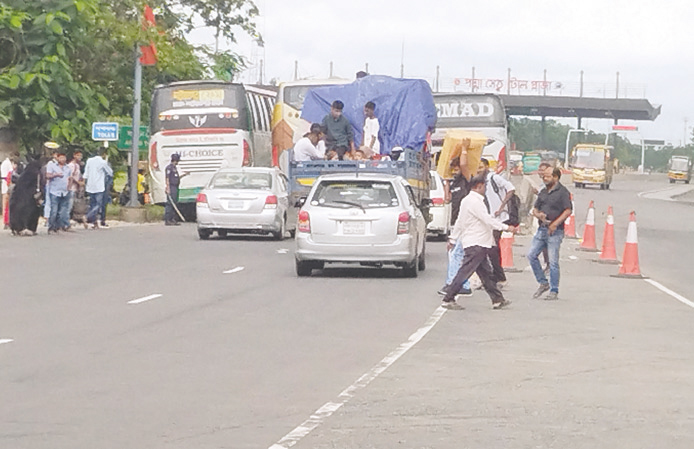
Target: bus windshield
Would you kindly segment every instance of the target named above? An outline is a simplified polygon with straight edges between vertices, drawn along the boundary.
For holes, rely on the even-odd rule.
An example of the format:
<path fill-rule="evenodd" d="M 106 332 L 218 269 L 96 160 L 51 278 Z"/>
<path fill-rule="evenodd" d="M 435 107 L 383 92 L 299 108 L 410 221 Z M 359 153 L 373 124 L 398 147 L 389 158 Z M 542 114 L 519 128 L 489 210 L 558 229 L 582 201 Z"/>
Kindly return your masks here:
<path fill-rule="evenodd" d="M 583 149 L 576 151 L 574 155 L 573 164 L 572 165 L 577 168 L 604 169 L 605 167 L 605 153 L 601 151 L 595 151 Z"/>
<path fill-rule="evenodd" d="M 301 111 L 302 109 L 305 98 L 308 91 L 313 88 L 324 87 L 324 85 L 297 85 L 295 86 L 286 86 L 283 91 L 283 102 L 285 103 L 297 111 Z"/>
<path fill-rule="evenodd" d="M 232 128 L 250 131 L 250 122 L 245 97 L 245 91 L 243 85 L 218 82 L 202 83 L 177 83 L 170 85 L 157 87 L 153 95 L 150 125 L 150 132 L 154 134 L 161 131 L 197 128 L 210 129 Z"/>
<path fill-rule="evenodd" d="M 688 171 L 689 167 L 689 163 L 688 159 L 684 158 L 672 158 L 671 163 L 671 170 L 684 172 Z"/>

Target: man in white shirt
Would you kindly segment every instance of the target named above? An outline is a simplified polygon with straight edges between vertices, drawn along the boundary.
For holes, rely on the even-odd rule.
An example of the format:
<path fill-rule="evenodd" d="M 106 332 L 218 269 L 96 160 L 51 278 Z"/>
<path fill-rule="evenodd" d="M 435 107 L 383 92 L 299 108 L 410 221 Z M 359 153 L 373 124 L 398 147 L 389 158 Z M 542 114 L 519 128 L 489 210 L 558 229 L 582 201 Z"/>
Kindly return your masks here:
<path fill-rule="evenodd" d="M 107 149 L 102 147 L 101 153 L 87 160 L 84 173 L 85 189 L 90 198 L 90 206 L 87 215 L 87 223 L 94 223 L 94 228 L 98 228 L 98 216 L 100 211 L 102 211 L 108 194 L 106 190 L 106 176 L 113 176 L 113 172 L 105 158 L 107 155 Z M 101 219 L 102 223 L 106 220 L 102 215 Z"/>
<path fill-rule="evenodd" d="M 486 183 L 486 192 L 485 196 L 488 206 L 489 213 L 494 217 L 499 219 L 501 222 L 508 223 L 509 218 L 509 214 L 507 210 L 507 205 L 515 193 L 515 188 L 511 182 L 490 170 L 488 159 L 482 158 L 478 170 L 478 175 L 484 176 Z M 501 255 L 499 243 L 501 236 L 501 231 L 494 231 L 495 249 L 490 252 L 490 261 L 492 265 L 493 275 L 496 282 L 505 282 L 506 278 L 505 273 L 501 265 Z"/>
<path fill-rule="evenodd" d="M 380 143 L 378 137 L 380 129 L 380 125 L 378 120 L 375 116 L 375 104 L 370 101 L 365 104 L 364 109 L 365 120 L 363 130 L 363 138 L 362 145 L 368 148 L 371 152 L 371 154 L 380 154 Z"/>
<path fill-rule="evenodd" d="M 308 161 L 312 160 L 323 159 L 324 156 L 317 147 L 321 136 L 321 125 L 316 123 L 311 125 L 310 133 L 308 133 L 295 144 L 293 152 L 295 162 L 296 161 Z"/>
<path fill-rule="evenodd" d="M 493 231 L 509 231 L 516 232 L 517 228 L 503 223 L 489 214 L 485 202 L 486 178 L 477 174 L 469 183 L 471 191 L 461 202 L 459 215 L 451 233 L 448 244 L 449 250 L 459 239 L 464 250 L 463 262 L 460 269 L 451 283 L 444 289 L 446 293 L 441 306 L 448 309 L 459 310 L 463 308 L 455 300 L 455 296 L 460 290 L 463 284 L 473 273 L 477 273 L 485 289 L 491 298 L 494 309 L 500 309 L 510 304 L 498 288 L 488 261 L 489 256 L 495 245 Z"/>

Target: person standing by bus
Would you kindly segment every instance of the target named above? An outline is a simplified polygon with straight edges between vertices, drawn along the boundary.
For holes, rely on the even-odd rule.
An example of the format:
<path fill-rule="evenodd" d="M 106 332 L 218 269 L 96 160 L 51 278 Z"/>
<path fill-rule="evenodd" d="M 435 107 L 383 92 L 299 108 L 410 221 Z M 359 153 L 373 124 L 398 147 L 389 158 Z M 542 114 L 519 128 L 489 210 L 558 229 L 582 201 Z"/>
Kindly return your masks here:
<path fill-rule="evenodd" d="M 351 125 L 347 118 L 343 115 L 344 104 L 341 100 L 336 100 L 332 103 L 330 114 L 326 115 L 322 122 L 322 127 L 323 131 L 326 136 L 326 151 L 335 150 L 342 161 L 347 151 L 353 153 L 355 150 L 354 137 L 354 133 Z"/>
<path fill-rule="evenodd" d="M 171 155 L 171 163 L 166 167 L 165 172 L 166 186 L 165 191 L 167 198 L 164 217 L 166 226 L 175 226 L 180 225 L 175 208 L 178 208 L 178 192 L 180 183 L 180 179 L 190 174 L 186 172 L 179 175 L 177 166 L 180 161 L 180 154 L 176 153 Z"/>

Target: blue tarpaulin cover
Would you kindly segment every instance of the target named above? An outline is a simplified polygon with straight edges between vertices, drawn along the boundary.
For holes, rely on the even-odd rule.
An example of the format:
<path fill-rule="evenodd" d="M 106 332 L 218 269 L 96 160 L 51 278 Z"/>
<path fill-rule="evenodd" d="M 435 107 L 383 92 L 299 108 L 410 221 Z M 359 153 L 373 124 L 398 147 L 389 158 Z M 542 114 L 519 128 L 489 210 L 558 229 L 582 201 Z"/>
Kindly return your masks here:
<path fill-rule="evenodd" d="M 359 79 L 351 84 L 320 87 L 310 89 L 306 95 L 302 110 L 302 118 L 311 123 L 321 123 L 323 119 L 330 112 L 332 101 L 341 100 L 345 105 L 343 113 L 352 125 L 355 136 L 355 144 L 358 148 L 362 138 L 364 118 L 363 107 L 369 100 L 376 104 L 375 115 L 379 119 L 380 128 L 381 154 L 389 154 L 394 147 L 410 148 L 421 151 L 426 140 L 427 132 L 435 128 L 437 115 L 430 87 L 426 81 L 413 79 L 399 79 L 378 75 L 372 75 Z"/>

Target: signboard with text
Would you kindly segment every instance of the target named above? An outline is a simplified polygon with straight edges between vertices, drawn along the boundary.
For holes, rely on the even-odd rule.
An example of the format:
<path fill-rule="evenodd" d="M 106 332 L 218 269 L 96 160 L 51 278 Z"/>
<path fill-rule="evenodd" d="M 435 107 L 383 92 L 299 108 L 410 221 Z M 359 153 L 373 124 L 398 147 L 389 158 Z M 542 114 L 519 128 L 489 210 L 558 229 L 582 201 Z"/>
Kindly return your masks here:
<path fill-rule="evenodd" d="M 119 136 L 119 127 L 118 123 L 110 122 L 96 122 L 92 124 L 92 140 L 97 141 L 117 141 Z"/>

